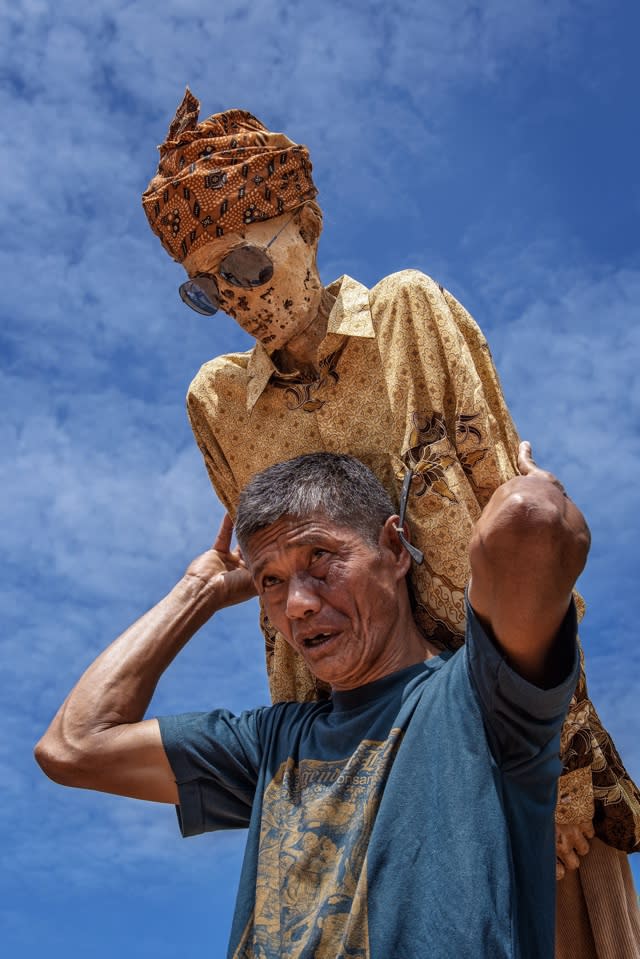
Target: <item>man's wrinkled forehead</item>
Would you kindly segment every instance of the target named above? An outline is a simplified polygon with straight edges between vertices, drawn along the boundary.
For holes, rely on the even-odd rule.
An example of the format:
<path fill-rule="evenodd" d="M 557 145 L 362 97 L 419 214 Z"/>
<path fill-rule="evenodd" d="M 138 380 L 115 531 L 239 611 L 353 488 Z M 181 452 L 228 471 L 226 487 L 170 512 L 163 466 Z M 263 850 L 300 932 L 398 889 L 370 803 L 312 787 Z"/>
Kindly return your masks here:
<path fill-rule="evenodd" d="M 242 551 L 253 575 L 258 575 L 262 568 L 278 555 L 299 549 L 330 546 L 335 549 L 347 542 L 364 541 L 359 531 L 351 526 L 336 522 L 323 511 L 314 511 L 300 516 L 284 515 L 274 522 L 258 529 L 250 535 Z"/>

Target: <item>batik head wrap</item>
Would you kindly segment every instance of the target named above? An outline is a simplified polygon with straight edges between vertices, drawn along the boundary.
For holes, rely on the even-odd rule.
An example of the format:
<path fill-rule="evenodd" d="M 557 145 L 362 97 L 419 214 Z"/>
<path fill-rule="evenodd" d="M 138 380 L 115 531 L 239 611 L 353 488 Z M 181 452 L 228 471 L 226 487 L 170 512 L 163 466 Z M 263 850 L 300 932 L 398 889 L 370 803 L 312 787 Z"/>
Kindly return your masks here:
<path fill-rule="evenodd" d="M 270 132 L 253 114 L 236 109 L 214 115 L 198 123 L 200 103 L 188 89 L 169 128 L 165 142 L 159 146 L 160 160 L 157 173 L 150 182 L 142 197 L 143 206 L 152 230 L 157 234 L 168 253 L 178 262 L 214 238 L 242 229 L 244 225 L 273 218 L 298 208 L 318 194 L 311 176 L 312 165 L 306 147 L 294 143 L 283 134 Z"/>

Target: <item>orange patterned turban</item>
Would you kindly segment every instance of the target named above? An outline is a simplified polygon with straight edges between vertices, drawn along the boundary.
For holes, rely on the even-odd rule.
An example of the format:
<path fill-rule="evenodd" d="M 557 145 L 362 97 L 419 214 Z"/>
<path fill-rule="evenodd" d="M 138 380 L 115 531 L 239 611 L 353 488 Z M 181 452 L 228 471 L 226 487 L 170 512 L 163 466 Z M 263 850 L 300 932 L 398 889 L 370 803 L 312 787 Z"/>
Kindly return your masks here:
<path fill-rule="evenodd" d="M 306 147 L 294 143 L 283 134 L 270 132 L 253 114 L 235 109 L 214 115 L 198 123 L 200 102 L 187 90 L 168 131 L 167 140 L 159 147 L 160 159 L 157 173 L 150 182 L 142 197 L 143 206 L 151 227 L 173 259 L 179 262 L 213 238 L 241 229 L 243 225 L 272 218 L 296 209 L 317 195 L 311 175 L 312 165 Z"/>

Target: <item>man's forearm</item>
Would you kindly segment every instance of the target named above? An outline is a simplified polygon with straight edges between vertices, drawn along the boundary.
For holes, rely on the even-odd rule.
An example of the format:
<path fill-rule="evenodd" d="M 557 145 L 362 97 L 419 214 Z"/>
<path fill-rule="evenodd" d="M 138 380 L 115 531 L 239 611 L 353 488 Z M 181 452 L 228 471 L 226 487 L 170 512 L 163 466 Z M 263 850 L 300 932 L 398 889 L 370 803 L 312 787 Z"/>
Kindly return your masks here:
<path fill-rule="evenodd" d="M 573 647 L 558 648 L 556 641 L 560 627 L 567 613 L 575 583 L 586 562 L 590 540 L 590 533 L 584 517 L 552 474 L 538 467 L 532 459 L 530 444 L 521 443 L 519 462 L 521 474 L 497 489 L 476 524 L 470 547 L 471 576 L 469 598 L 474 610 L 516 670 L 526 679 L 541 686 L 555 685 L 562 680 L 573 656 Z"/>
<path fill-rule="evenodd" d="M 187 573 L 164 599 L 132 625 L 103 652 L 86 671 L 68 696 L 36 749 L 36 757 L 47 774 L 58 781 L 73 785 L 85 785 L 95 788 L 91 779 L 94 767 L 103 767 L 108 760 L 113 738 L 121 734 L 123 728 L 140 722 L 150 702 L 159 678 L 185 644 L 220 606 L 218 592 L 213 584 Z"/>
<path fill-rule="evenodd" d="M 232 525 L 230 518 L 225 515 L 213 547 L 192 561 L 183 577 L 165 598 L 132 625 L 95 660 L 69 694 L 35 751 L 36 758 L 47 775 L 62 784 L 100 790 L 155 801 L 178 802 L 178 794 L 174 776 L 164 749 L 157 720 L 142 720 L 159 678 L 184 645 L 216 611 L 255 596 L 255 588 L 238 549 L 231 549 Z"/>
<path fill-rule="evenodd" d="M 215 588 L 192 576 L 187 575 L 155 606 L 134 623 L 103 652 L 87 670 L 70 695 L 62 708 L 66 711 L 82 713 L 95 726 L 104 728 L 113 724 L 138 722 L 144 715 L 159 679 L 181 649 L 217 610 Z"/>

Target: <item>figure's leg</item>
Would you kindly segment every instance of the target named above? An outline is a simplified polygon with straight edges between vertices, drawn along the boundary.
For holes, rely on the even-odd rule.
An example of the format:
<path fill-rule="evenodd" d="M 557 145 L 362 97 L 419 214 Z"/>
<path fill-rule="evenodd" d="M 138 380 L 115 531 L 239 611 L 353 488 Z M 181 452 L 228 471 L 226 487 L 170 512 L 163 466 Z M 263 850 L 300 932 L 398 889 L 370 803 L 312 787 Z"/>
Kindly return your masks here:
<path fill-rule="evenodd" d="M 590 923 L 589 915 L 580 877 L 581 869 L 573 871 L 567 871 L 562 879 L 557 882 L 556 943 L 555 959 L 598 959 Z M 581 862 L 585 862 L 587 856 Z"/>
<path fill-rule="evenodd" d="M 556 959 L 637 959 L 640 955 L 640 914 L 630 866 L 626 855 L 595 838 L 587 855 L 581 858 L 580 869 L 567 873 L 557 885 Z"/>

